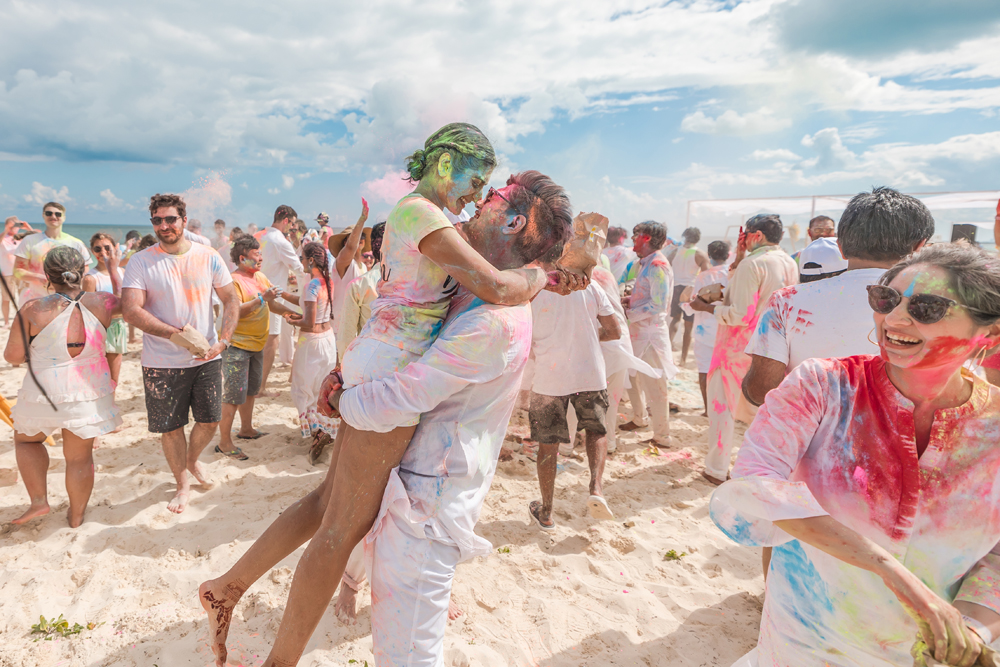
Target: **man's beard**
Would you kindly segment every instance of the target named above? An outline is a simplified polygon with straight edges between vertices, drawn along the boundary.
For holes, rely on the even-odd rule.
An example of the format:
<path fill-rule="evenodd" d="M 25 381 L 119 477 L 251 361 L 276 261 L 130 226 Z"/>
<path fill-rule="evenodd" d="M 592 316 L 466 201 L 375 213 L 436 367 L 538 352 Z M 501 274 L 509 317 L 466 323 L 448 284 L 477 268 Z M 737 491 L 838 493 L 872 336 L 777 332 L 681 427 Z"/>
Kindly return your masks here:
<path fill-rule="evenodd" d="M 182 237 L 182 233 L 178 233 L 174 234 L 172 230 L 165 233 L 161 233 L 158 229 L 154 231 L 155 235 L 159 241 L 164 243 L 171 244 L 176 242 Z M 170 234 L 173 236 L 169 237 L 165 234 Z"/>

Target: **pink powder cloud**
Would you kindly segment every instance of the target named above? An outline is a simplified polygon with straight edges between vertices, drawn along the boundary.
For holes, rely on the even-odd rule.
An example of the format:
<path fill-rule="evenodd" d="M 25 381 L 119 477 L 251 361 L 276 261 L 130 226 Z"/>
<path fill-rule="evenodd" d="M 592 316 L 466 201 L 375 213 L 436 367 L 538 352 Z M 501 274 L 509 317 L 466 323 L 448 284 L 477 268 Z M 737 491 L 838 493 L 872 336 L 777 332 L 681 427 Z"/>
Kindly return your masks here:
<path fill-rule="evenodd" d="M 214 219 L 221 216 L 223 212 L 232 202 L 232 188 L 225 179 L 225 172 L 210 172 L 182 194 L 187 206 L 187 213 L 189 218 L 197 218 L 210 227 Z"/>
<path fill-rule="evenodd" d="M 413 191 L 414 185 L 406 179 L 407 173 L 401 170 L 389 170 L 382 177 L 364 182 L 361 186 L 361 191 L 363 195 L 374 201 L 382 201 L 394 205 L 400 198 Z"/>

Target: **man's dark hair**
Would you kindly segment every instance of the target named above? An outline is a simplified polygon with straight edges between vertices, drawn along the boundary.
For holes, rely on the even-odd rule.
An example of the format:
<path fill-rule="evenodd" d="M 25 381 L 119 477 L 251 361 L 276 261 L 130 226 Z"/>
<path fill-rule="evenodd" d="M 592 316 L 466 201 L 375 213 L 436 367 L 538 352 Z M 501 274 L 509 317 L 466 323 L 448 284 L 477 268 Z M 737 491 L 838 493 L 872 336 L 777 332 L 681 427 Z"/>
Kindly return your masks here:
<path fill-rule="evenodd" d="M 628 234 L 626 228 L 619 226 L 618 226 L 608 228 L 607 239 L 608 244 L 615 244 L 623 240 Z"/>
<path fill-rule="evenodd" d="M 140 242 L 137 247 L 137 251 L 140 251 L 155 245 L 158 241 L 155 235 L 151 234 L 147 234 L 141 238 Z"/>
<path fill-rule="evenodd" d="M 141 237 L 140 233 L 136 230 L 131 230 L 126 233 L 125 240 L 128 241 L 134 239 L 140 239 Z"/>
<path fill-rule="evenodd" d="M 246 256 L 249 251 L 260 247 L 258 240 L 251 235 L 243 235 L 233 242 L 233 245 L 230 251 L 230 258 L 232 263 L 238 266 L 242 256 Z"/>
<path fill-rule="evenodd" d="M 649 220 L 637 224 L 633 229 L 633 234 L 644 235 L 650 237 L 650 247 L 654 250 L 659 250 L 665 245 L 667 237 L 667 229 L 664 224 L 653 220 Z"/>
<path fill-rule="evenodd" d="M 852 198 L 841 217 L 838 227 L 838 239 L 845 257 L 880 262 L 898 261 L 911 254 L 919 243 L 927 240 L 934 234 L 935 224 L 931 213 L 920 200 L 886 187 L 875 187 L 870 193 L 862 192 Z"/>
<path fill-rule="evenodd" d="M 729 256 L 731 246 L 728 242 L 719 240 L 711 242 L 708 246 L 707 253 L 710 259 L 716 261 L 725 261 Z"/>
<path fill-rule="evenodd" d="M 768 242 L 772 244 L 780 243 L 783 236 L 783 226 L 779 216 L 774 214 L 762 214 L 751 217 L 745 224 L 745 231 L 749 233 L 760 231 Z"/>
<path fill-rule="evenodd" d="M 43 211 L 50 207 L 55 208 L 65 213 L 66 211 L 65 206 L 60 203 L 56 202 L 52 202 L 50 201 L 43 206 Z"/>
<path fill-rule="evenodd" d="M 158 194 L 151 197 L 149 207 L 150 214 L 154 216 L 156 209 L 174 207 L 177 211 L 180 217 L 186 217 L 186 204 L 180 196 L 175 194 Z"/>
<path fill-rule="evenodd" d="M 215 226 L 221 225 L 223 226 L 227 225 L 223 219 L 216 219 L 213 224 Z"/>
<path fill-rule="evenodd" d="M 701 237 L 701 233 L 699 229 L 695 227 L 689 227 L 682 232 L 682 236 L 687 243 L 695 244 L 699 242 Z"/>
<path fill-rule="evenodd" d="M 386 224 L 386 221 L 380 221 L 373 226 L 371 231 L 370 240 L 371 250 L 376 263 L 381 263 L 381 249 L 383 242 Z"/>
<path fill-rule="evenodd" d="M 572 231 L 572 212 L 570 202 L 565 190 L 546 175 L 534 170 L 530 170 L 511 175 L 507 181 L 507 185 L 514 186 L 507 194 L 513 208 L 527 218 L 527 225 L 514 242 L 513 249 L 526 263 L 534 261 L 558 247 L 560 248 L 570 238 Z"/>
<path fill-rule="evenodd" d="M 831 218 L 827 216 L 821 215 L 813 218 L 809 221 L 808 228 L 810 229 L 823 223 L 827 223 L 831 226 L 835 226 L 835 221 Z"/>
<path fill-rule="evenodd" d="M 284 219 L 294 219 L 298 217 L 296 211 L 291 206 L 285 205 L 281 205 L 276 208 L 274 215 L 273 222 L 277 222 Z"/>

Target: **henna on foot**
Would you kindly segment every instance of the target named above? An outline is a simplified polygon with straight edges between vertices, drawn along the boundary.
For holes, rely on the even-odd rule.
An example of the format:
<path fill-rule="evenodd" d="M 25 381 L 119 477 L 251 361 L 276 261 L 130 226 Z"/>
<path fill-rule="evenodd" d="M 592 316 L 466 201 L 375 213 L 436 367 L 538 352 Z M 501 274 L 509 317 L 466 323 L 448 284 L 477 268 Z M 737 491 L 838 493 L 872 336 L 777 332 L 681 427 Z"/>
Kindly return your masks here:
<path fill-rule="evenodd" d="M 216 667 L 225 667 L 228 655 L 226 643 L 231 622 L 233 610 L 248 587 L 238 580 L 231 583 L 227 586 L 222 586 L 216 579 L 202 583 L 199 589 L 199 601 L 206 612 L 209 620 L 209 640 L 216 659 Z"/>

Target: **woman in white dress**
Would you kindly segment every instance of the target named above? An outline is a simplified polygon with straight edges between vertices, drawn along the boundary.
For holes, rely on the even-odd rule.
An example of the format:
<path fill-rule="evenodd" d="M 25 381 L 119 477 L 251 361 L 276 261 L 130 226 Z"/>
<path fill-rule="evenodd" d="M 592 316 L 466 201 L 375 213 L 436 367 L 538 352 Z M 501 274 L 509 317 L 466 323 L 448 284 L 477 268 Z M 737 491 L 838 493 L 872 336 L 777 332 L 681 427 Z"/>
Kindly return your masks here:
<path fill-rule="evenodd" d="M 13 523 L 20 524 L 49 513 L 46 481 L 49 459 L 44 439 L 61 429 L 66 467 L 66 485 L 69 498 L 68 520 L 72 528 L 81 525 L 94 482 L 93 445 L 95 437 L 111 432 L 122 423 L 113 395 L 115 385 L 105 355 L 106 330 L 114 316 L 120 315 L 119 298 L 109 292 L 85 293 L 81 285 L 86 269 L 85 260 L 75 248 L 61 246 L 49 251 L 44 263 L 44 271 L 55 293 L 26 302 L 17 314 L 3 357 L 12 364 L 28 363 L 28 370 L 12 412 L 14 424 L 16 460 L 30 498 L 30 508 Z M 121 286 L 116 273 L 111 275 L 115 291 Z"/>
<path fill-rule="evenodd" d="M 124 272 L 119 265 L 119 255 L 117 243 L 107 234 L 97 233 L 90 240 L 91 251 L 97 262 L 96 267 L 88 271 L 82 282 L 82 287 L 85 292 L 101 292 L 110 293 L 120 298 L 120 288 L 116 291 L 110 276 L 112 272 L 118 273 L 119 285 Z M 105 353 L 110 369 L 112 379 L 117 385 L 119 377 L 123 354 L 127 352 L 128 333 L 123 319 L 120 315 L 113 318 L 107 332 Z"/>

